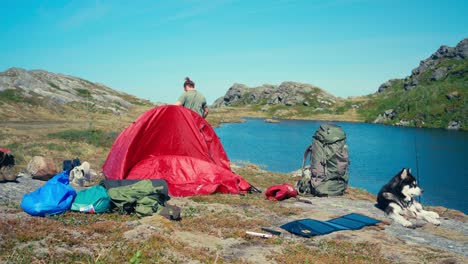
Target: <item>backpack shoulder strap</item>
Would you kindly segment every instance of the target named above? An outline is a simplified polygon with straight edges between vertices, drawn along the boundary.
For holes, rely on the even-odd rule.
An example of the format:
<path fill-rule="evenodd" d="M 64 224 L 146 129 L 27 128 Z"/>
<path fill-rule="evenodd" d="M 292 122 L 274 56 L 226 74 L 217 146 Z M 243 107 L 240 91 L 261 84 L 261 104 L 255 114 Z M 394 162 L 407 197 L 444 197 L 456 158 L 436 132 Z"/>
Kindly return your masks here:
<path fill-rule="evenodd" d="M 311 155 L 311 153 L 312 145 L 309 145 L 305 150 L 303 158 L 302 167 L 302 176 L 304 176 L 304 169 L 306 161 L 309 155 Z"/>

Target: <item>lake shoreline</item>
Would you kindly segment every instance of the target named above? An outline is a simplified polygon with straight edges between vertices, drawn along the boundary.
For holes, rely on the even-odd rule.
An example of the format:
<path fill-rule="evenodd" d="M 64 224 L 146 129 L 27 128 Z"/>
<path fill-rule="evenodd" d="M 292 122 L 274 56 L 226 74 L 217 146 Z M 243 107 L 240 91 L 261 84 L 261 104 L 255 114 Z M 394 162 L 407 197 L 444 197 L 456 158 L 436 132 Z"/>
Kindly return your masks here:
<path fill-rule="evenodd" d="M 412 126 L 406 125 L 408 126 L 381 123 L 367 122 L 362 118 L 353 118 L 348 115 L 320 114 L 304 117 L 306 116 L 289 116 L 273 117 L 262 111 L 255 111 L 249 108 L 243 107 L 224 107 L 222 108 L 215 108 L 211 110 L 208 120 L 213 127 L 218 127 L 224 123 L 242 123 L 244 118 L 255 118 L 272 119 L 280 121 L 285 120 L 308 121 L 316 121 L 339 122 L 361 123 L 368 124 L 372 124 L 395 127 L 425 129 L 436 129 L 459 132 L 468 132 L 468 129 L 461 128 L 457 130 L 453 130 L 441 127 Z"/>

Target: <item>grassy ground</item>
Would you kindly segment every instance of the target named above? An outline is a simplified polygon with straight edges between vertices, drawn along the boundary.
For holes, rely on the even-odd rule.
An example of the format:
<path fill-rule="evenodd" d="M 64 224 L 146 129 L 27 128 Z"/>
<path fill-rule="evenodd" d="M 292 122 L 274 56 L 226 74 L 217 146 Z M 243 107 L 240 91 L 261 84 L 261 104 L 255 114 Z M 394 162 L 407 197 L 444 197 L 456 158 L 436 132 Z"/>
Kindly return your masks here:
<path fill-rule="evenodd" d="M 246 230 L 261 232 L 261 227 L 275 227 L 289 220 L 310 217 L 324 219 L 336 216 L 325 208 L 304 210 L 295 199 L 279 202 L 267 201 L 262 194 L 232 195 L 217 194 L 208 196 L 199 196 L 188 198 L 173 198 L 170 202 L 183 208 L 183 219 L 178 222 L 171 222 L 158 216 L 139 219 L 134 216 L 112 214 L 94 215 L 69 212 L 55 217 L 41 218 L 30 217 L 20 209 L 18 203 L 0 204 L 0 262 L 15 263 L 226 263 L 392 263 L 397 262 L 420 263 L 434 263 L 442 261 L 464 262 L 468 259 L 460 255 L 426 246 L 412 247 L 410 256 L 406 245 L 397 246 L 401 241 L 397 238 L 386 235 L 382 230 L 386 226 L 371 227 L 352 233 L 345 233 L 313 239 L 305 239 L 289 236 L 264 239 L 247 236 Z M 0 134 L 0 146 L 10 148 L 18 159 L 17 170 L 24 170 L 28 161 L 36 154 L 51 157 L 60 167 L 62 160 L 78 157 L 83 161 L 89 161 L 94 169 L 99 170 L 106 157 L 114 137 L 148 107 L 142 106 L 123 116 L 109 118 L 93 117 L 91 128 L 87 119 L 67 122 L 40 120 L 33 122 L 4 122 Z M 294 184 L 297 180 L 289 175 L 264 171 L 254 164 L 235 168 L 235 172 L 242 176 L 255 186 L 262 189 L 274 184 L 288 182 Z M 228 110 L 221 110 L 210 115 L 209 121 L 215 124 L 228 121 L 237 121 L 249 112 L 236 111 L 236 116 Z M 351 201 L 376 201 L 374 196 L 362 190 L 350 188 L 345 197 Z M 430 231 L 441 236 L 464 239 L 460 233 L 435 228 Z M 388 253 L 409 254 L 403 261 Z M 460 214 L 460 218 L 464 222 L 467 216 Z"/>

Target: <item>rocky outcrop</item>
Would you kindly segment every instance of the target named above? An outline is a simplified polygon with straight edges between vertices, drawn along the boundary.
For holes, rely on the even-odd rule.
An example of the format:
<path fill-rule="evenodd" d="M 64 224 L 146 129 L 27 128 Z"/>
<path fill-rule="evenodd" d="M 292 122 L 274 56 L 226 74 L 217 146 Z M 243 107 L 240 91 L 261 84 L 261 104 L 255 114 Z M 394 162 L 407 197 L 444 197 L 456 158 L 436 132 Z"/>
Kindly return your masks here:
<path fill-rule="evenodd" d="M 235 106 L 259 104 L 264 105 L 281 105 L 292 106 L 299 105 L 315 107 L 326 107 L 335 104 L 337 98 L 315 86 L 308 84 L 293 82 L 284 82 L 279 85 L 275 85 L 265 84 L 261 86 L 252 88 L 242 84 L 235 84 L 227 91 L 225 95 L 214 102 L 213 107 Z"/>
<path fill-rule="evenodd" d="M 465 38 L 454 47 L 442 46 L 428 58 L 420 62 L 419 66 L 417 68 L 413 69 L 411 75 L 403 79 L 403 86 L 405 90 L 411 90 L 424 83 L 428 83 L 442 80 L 450 75 L 456 74 L 457 75 L 464 76 L 468 73 L 468 69 L 463 69 L 460 71 L 454 71 L 453 65 L 443 63 L 449 59 L 456 60 L 463 60 L 468 59 L 468 38 Z M 378 89 L 378 93 L 382 93 L 401 79 L 391 79 L 381 85 Z"/>
<path fill-rule="evenodd" d="M 102 84 L 92 82 L 79 78 L 62 74 L 51 73 L 43 70 L 27 70 L 20 68 L 12 68 L 0 73 L 0 93 L 8 94 L 11 99 L 22 102 L 29 102 L 29 103 L 46 105 L 52 108 L 74 103 L 91 105 L 94 108 L 113 112 L 126 111 L 135 103 L 142 103 L 145 101 L 124 93 L 116 91 Z"/>
<path fill-rule="evenodd" d="M 376 118 L 373 123 L 378 123 L 382 124 L 388 122 L 389 120 L 393 120 L 396 116 L 397 114 L 394 109 L 389 109 L 385 111 Z"/>
<path fill-rule="evenodd" d="M 386 82 L 379 86 L 378 91 L 378 93 L 380 93 L 393 86 L 396 82 L 401 81 L 398 79 L 393 79 L 386 81 Z"/>
<path fill-rule="evenodd" d="M 461 122 L 457 121 L 450 121 L 447 127 L 447 129 L 452 130 L 459 130 L 461 127 Z"/>

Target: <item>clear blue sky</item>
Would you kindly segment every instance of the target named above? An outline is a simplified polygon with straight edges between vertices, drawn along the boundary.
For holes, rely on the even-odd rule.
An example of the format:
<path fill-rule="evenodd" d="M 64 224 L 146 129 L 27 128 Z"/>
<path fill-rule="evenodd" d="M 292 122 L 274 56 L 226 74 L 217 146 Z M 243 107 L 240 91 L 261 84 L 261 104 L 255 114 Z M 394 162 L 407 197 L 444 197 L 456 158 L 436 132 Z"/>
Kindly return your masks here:
<path fill-rule="evenodd" d="M 468 35 L 468 1 L 392 0 L 385 1 L 369 0 L 294 1 L 202 0 L 167 1 L 81 0 L 72 1 L 32 0 L 0 0 L 0 71 L 14 66 L 29 69 L 42 69 L 81 77 L 91 81 L 103 83 L 115 89 L 155 101 L 174 102 L 180 94 L 185 76 L 190 76 L 210 102 L 222 95 L 235 82 L 253 86 L 265 83 L 277 84 L 283 81 L 297 81 L 315 84 L 338 96 L 364 95 L 375 92 L 379 85 L 390 78 L 404 77 L 442 44 L 453 46 Z"/>

